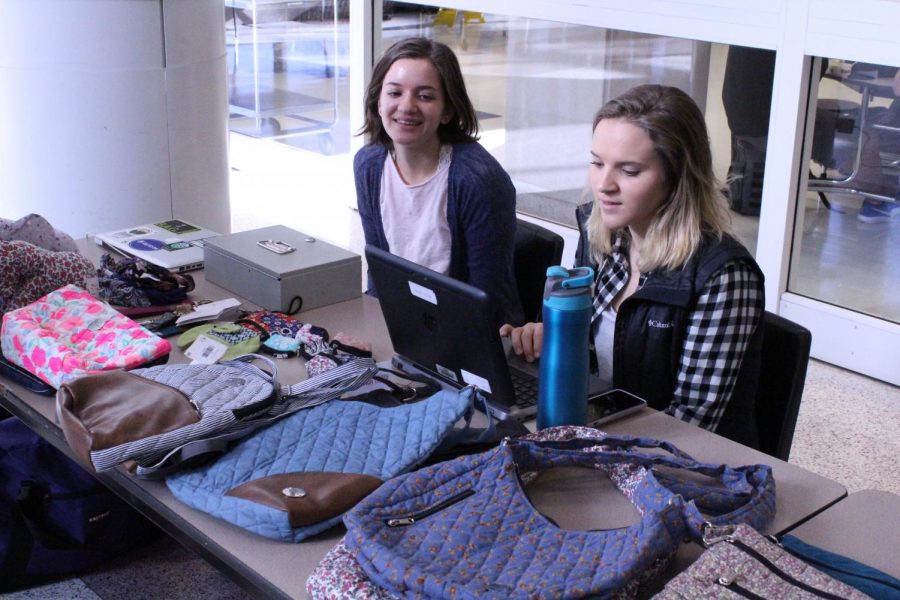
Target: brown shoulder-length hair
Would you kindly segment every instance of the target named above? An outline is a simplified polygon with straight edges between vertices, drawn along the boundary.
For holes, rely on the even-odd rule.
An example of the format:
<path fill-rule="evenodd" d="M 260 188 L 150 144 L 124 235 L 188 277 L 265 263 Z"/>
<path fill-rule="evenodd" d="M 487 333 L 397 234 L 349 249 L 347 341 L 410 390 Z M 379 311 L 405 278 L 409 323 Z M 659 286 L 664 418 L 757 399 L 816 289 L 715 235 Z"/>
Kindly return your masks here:
<path fill-rule="evenodd" d="M 606 103 L 595 116 L 593 128 L 603 119 L 622 119 L 646 131 L 651 139 L 655 151 L 664 166 L 668 196 L 652 220 L 641 250 L 641 271 L 681 268 L 699 247 L 704 236 L 712 235 L 719 239 L 726 233 L 732 234 L 731 220 L 727 200 L 721 191 L 721 186 L 714 173 L 709 138 L 703 114 L 690 96 L 676 87 L 649 84 L 635 87 Z M 610 253 L 615 232 L 603 226 L 601 210 L 593 210 L 588 223 L 588 233 L 594 258 L 598 260 Z"/>
<path fill-rule="evenodd" d="M 474 142 L 478 140 L 478 122 L 474 108 L 467 92 L 457 57 L 449 47 L 442 43 L 419 37 L 400 40 L 387 49 L 374 68 L 371 80 L 365 93 L 365 123 L 357 135 L 364 135 L 368 144 L 378 143 L 390 148 L 394 147 L 392 141 L 384 130 L 378 108 L 378 102 L 385 76 L 394 62 L 400 59 L 427 59 L 432 63 L 438 72 L 447 109 L 451 114 L 449 121 L 440 125 L 438 129 L 438 137 L 442 143 Z"/>

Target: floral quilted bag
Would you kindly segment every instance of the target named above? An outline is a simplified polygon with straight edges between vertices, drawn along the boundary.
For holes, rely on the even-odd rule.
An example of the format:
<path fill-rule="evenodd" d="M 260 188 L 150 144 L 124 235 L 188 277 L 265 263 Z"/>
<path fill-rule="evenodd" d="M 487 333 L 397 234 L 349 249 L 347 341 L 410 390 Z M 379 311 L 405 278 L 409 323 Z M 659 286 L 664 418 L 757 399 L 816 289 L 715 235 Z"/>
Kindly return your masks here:
<path fill-rule="evenodd" d="M 703 540 L 708 549 L 685 571 L 673 578 L 655 598 L 659 600 L 686 600 L 742 598 L 768 598 L 866 600 L 869 596 L 813 567 L 762 535 L 748 525 L 739 524 L 730 526 L 707 528 Z"/>
<path fill-rule="evenodd" d="M 93 266 L 89 260 L 77 252 L 52 251 L 27 242 L 18 240 L 6 241 L 0 240 L 0 314 L 20 308 L 67 284 L 75 284 L 85 287 L 92 283 L 95 275 Z"/>
<path fill-rule="evenodd" d="M 259 332 L 264 339 L 273 334 L 278 334 L 286 337 L 293 338 L 297 336 L 304 324 L 291 316 L 285 313 L 277 311 L 271 311 L 263 309 L 245 314 L 235 322 L 246 326 Z M 327 332 L 323 335 L 327 341 Z"/>
<path fill-rule="evenodd" d="M 672 557 L 684 537 L 699 538 L 706 526 L 746 522 L 757 528 L 767 527 L 774 515 L 775 487 L 770 468 L 762 464 L 739 467 L 700 463 L 665 441 L 609 435 L 601 440 L 576 437 L 559 441 L 510 440 L 495 450 L 442 463 L 388 481 L 344 516 L 348 532 L 344 541 L 369 579 L 380 588 L 402 597 L 464 598 L 609 597 L 631 587 Z M 518 474 L 560 466 L 578 466 L 605 470 L 641 514 L 640 522 L 629 527 L 602 531 L 573 531 L 560 529 L 535 510 L 522 489 Z M 678 476 L 685 471 L 714 479 L 712 484 L 697 481 L 695 476 Z"/>
<path fill-rule="evenodd" d="M 78 286 L 66 285 L 23 307 L 4 314 L 0 338 L 0 346 L 6 359 L 32 373 L 55 388 L 79 377 L 114 369 L 130 369 L 148 364 L 167 355 L 171 349 L 170 343 L 152 333 L 133 320 L 119 313 Z"/>
<path fill-rule="evenodd" d="M 173 272 L 137 258 L 128 258 L 117 261 L 110 253 L 104 253 L 101 257 L 98 271 L 99 279 L 99 294 L 102 299 L 115 306 L 130 307 L 146 307 L 154 305 L 170 305 L 185 301 L 188 293 L 194 290 L 195 283 L 191 275 Z"/>

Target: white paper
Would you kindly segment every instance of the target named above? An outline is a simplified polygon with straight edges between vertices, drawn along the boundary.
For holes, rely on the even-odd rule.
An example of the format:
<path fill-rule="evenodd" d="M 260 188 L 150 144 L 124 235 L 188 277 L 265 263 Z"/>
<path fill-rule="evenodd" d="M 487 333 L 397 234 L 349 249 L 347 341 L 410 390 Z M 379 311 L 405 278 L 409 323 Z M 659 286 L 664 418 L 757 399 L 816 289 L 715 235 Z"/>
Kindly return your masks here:
<path fill-rule="evenodd" d="M 432 290 L 414 282 L 410 281 L 409 286 L 411 294 L 432 304 L 437 305 L 437 299 L 435 294 Z"/>
<path fill-rule="evenodd" d="M 492 393 L 490 385 L 487 379 L 483 378 L 465 370 L 461 370 L 461 373 L 463 380 L 466 384 L 473 385 L 476 387 L 489 394 Z"/>
<path fill-rule="evenodd" d="M 241 302 L 233 298 L 230 298 L 222 300 L 199 305 L 191 312 L 176 319 L 176 325 L 183 325 L 197 323 L 212 320 L 217 318 L 230 308 L 240 306 Z"/>
<path fill-rule="evenodd" d="M 228 345 L 223 342 L 201 334 L 197 338 L 185 351 L 185 356 L 191 359 L 191 364 L 214 364 L 228 351 Z"/>

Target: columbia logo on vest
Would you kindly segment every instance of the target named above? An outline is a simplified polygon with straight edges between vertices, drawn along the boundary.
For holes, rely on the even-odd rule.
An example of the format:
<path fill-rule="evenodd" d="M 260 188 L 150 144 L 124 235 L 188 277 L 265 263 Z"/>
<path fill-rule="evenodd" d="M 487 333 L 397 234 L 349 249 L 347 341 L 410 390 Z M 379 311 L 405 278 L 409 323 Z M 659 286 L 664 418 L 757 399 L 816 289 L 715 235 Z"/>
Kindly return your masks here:
<path fill-rule="evenodd" d="M 652 328 L 666 329 L 674 327 L 672 322 L 666 322 L 652 319 L 648 321 L 648 326 Z"/>

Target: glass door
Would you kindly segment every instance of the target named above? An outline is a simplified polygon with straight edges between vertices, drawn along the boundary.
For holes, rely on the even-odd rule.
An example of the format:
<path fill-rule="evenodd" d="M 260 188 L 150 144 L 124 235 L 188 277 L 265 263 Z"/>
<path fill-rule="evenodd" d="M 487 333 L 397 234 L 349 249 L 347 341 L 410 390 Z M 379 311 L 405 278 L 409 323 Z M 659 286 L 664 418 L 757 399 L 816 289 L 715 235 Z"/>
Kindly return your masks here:
<path fill-rule="evenodd" d="M 900 91 L 900 68 L 848 61 L 837 58 L 820 58 L 813 61 L 810 102 L 807 121 L 809 169 L 799 200 L 787 291 L 894 323 L 900 323 L 900 193 L 900 102 L 896 99 Z"/>

